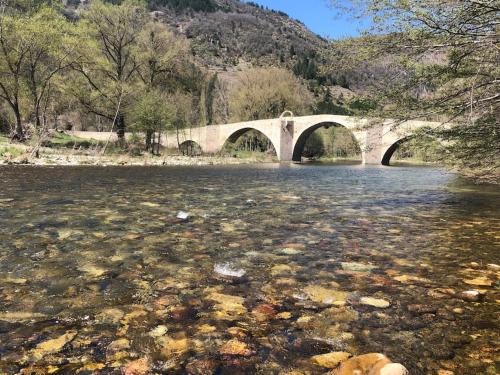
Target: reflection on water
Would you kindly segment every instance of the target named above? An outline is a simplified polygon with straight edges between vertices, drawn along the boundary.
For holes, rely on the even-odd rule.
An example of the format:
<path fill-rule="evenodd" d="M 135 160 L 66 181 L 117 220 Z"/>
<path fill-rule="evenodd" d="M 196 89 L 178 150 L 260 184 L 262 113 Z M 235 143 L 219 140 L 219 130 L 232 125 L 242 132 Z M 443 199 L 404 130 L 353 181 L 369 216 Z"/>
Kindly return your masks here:
<path fill-rule="evenodd" d="M 201 373 L 321 374 L 329 371 L 311 357 L 338 350 L 356 355 L 378 351 L 405 365 L 413 375 L 435 373 L 440 369 L 460 374 L 495 373 L 498 345 L 498 304 L 500 196 L 495 188 L 465 186 L 441 170 L 430 168 L 372 168 L 360 166 L 270 165 L 257 167 L 153 168 L 39 168 L 1 167 L 0 173 L 0 373 L 118 373 L 128 363 L 150 368 L 149 373 Z M 186 220 L 177 217 L 180 210 L 190 214 Z"/>

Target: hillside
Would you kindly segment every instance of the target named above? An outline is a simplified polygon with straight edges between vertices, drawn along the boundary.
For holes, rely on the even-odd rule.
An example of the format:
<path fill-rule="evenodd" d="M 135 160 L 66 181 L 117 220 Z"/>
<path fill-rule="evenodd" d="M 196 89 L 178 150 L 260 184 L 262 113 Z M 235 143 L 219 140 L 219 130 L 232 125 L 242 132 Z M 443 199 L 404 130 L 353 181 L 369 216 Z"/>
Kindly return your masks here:
<path fill-rule="evenodd" d="M 200 7 L 198 1 L 158 0 L 150 3 L 151 8 L 157 18 L 168 24 L 187 37 L 191 42 L 194 53 L 207 68 L 228 68 L 244 63 L 250 63 L 260 65 L 284 65 L 292 68 L 301 57 L 316 57 L 321 49 L 326 47 L 327 41 L 313 33 L 299 21 L 291 19 L 285 13 L 264 9 L 252 3 L 246 3 L 235 0 L 212 0 L 204 1 L 204 6 Z"/>
<path fill-rule="evenodd" d="M 221 79 L 232 80 L 235 73 L 253 66 L 277 66 L 286 67 L 308 82 L 311 91 L 321 95 L 329 88 L 334 99 L 339 97 L 348 98 L 353 96 L 345 76 L 332 74 L 326 75 L 321 72 L 321 66 L 326 63 L 327 50 L 330 42 L 308 29 L 301 21 L 293 19 L 283 12 L 262 7 L 255 3 L 236 0 L 148 0 L 149 8 L 153 17 L 169 26 L 179 34 L 185 36 L 190 42 L 193 54 L 199 65 L 212 72 L 218 72 Z M 67 0 L 66 9 L 69 16 L 76 16 L 76 10 L 89 4 L 90 0 Z M 120 2 L 116 0 L 106 0 L 113 3 Z"/>

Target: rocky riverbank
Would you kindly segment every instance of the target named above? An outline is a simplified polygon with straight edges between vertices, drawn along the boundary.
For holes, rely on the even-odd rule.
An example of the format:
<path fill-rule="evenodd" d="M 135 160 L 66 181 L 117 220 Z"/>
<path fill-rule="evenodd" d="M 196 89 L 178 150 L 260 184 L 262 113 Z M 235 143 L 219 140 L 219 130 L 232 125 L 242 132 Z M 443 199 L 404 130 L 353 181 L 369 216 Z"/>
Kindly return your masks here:
<path fill-rule="evenodd" d="M 250 164 L 260 162 L 274 162 L 273 158 L 269 157 L 263 158 L 254 157 L 242 158 L 238 158 L 227 156 L 188 156 L 176 155 L 154 156 L 150 155 L 134 156 L 121 154 L 113 155 L 97 155 L 62 153 L 41 153 L 38 158 L 28 153 L 15 157 L 8 155 L 0 159 L 0 165 L 34 165 L 47 166 L 51 165 L 64 166 L 64 165 L 71 166 L 87 165 L 98 166 L 192 166 L 215 165 L 242 164 Z"/>

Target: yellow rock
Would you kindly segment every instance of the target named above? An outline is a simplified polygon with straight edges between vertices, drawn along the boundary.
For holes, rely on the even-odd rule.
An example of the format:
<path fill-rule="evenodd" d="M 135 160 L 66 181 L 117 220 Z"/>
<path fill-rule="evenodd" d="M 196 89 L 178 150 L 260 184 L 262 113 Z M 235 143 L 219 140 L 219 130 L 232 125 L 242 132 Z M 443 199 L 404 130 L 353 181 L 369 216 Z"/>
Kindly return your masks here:
<path fill-rule="evenodd" d="M 186 337 L 176 338 L 170 337 L 168 336 L 164 336 L 157 339 L 158 344 L 162 347 L 161 352 L 165 358 L 169 358 L 175 356 L 179 356 L 185 353 L 189 350 L 190 342 Z"/>
<path fill-rule="evenodd" d="M 84 372 L 101 370 L 102 369 L 105 367 L 105 364 L 101 363 L 88 363 L 90 364 L 86 364 L 81 368 L 77 371 L 77 373 Z"/>
<path fill-rule="evenodd" d="M 230 223 L 221 223 L 221 227 L 224 232 L 234 232 L 236 230 L 234 225 Z"/>
<path fill-rule="evenodd" d="M 289 312 L 281 312 L 276 315 L 277 318 L 280 319 L 286 320 L 291 318 L 292 316 L 293 315 Z"/>
<path fill-rule="evenodd" d="M 20 311 L 18 312 L 10 312 L 0 313 L 0 320 L 1 320 L 13 323 L 18 322 L 32 320 L 45 317 L 45 315 L 38 313 Z"/>
<path fill-rule="evenodd" d="M 291 278 L 279 278 L 274 281 L 276 285 L 288 285 L 288 286 L 297 284 L 297 282 L 295 279 Z"/>
<path fill-rule="evenodd" d="M 247 344 L 236 339 L 231 339 L 233 340 L 230 340 L 224 344 L 219 348 L 219 352 L 222 354 L 229 355 L 238 355 L 247 356 L 251 354 L 253 352 L 248 348 Z"/>
<path fill-rule="evenodd" d="M 310 322 L 313 318 L 312 316 L 302 316 L 298 318 L 297 321 L 298 324 L 305 324 Z"/>
<path fill-rule="evenodd" d="M 243 314 L 247 313 L 247 309 L 243 306 L 244 298 L 238 296 L 234 296 L 217 293 L 211 293 L 208 297 L 208 299 L 216 302 L 215 309 L 216 310 L 214 314 L 216 319 L 230 320 L 234 320 Z"/>
<path fill-rule="evenodd" d="M 97 314 L 96 318 L 99 322 L 106 323 L 119 323 L 122 318 L 123 318 L 124 314 L 124 312 L 116 308 L 110 308 L 108 309 L 103 310 L 98 314 Z"/>
<path fill-rule="evenodd" d="M 402 283 L 421 282 L 429 282 L 430 280 L 425 278 L 421 278 L 416 276 L 406 275 L 402 275 L 400 276 L 394 277 L 394 280 L 398 281 Z"/>
<path fill-rule="evenodd" d="M 485 277 L 479 277 L 477 278 L 468 280 L 464 280 L 465 283 L 470 285 L 479 286 L 490 286 L 492 285 L 492 281 Z"/>
<path fill-rule="evenodd" d="M 121 338 L 112 342 L 108 345 L 107 349 L 111 351 L 121 351 L 125 349 L 129 349 L 130 348 L 130 344 L 129 340 L 125 338 Z"/>
<path fill-rule="evenodd" d="M 311 285 L 305 288 L 304 291 L 309 297 L 313 302 L 340 306 L 344 304 L 347 298 L 348 293 Z"/>
<path fill-rule="evenodd" d="M 379 308 L 386 308 L 390 306 L 390 303 L 387 301 L 383 299 L 379 299 L 370 297 L 363 297 L 360 299 L 360 303 L 366 305 L 367 305 Z"/>
<path fill-rule="evenodd" d="M 291 266 L 283 264 L 278 264 L 280 265 L 276 265 L 271 268 L 271 274 L 274 275 L 284 274 L 293 272 L 293 270 Z"/>
<path fill-rule="evenodd" d="M 26 284 L 28 280 L 24 278 L 20 278 L 8 277 L 6 278 L 1 280 L 2 282 L 14 284 L 20 284 L 18 285 Z"/>
<path fill-rule="evenodd" d="M 162 336 L 168 332 L 168 327 L 167 327 L 164 325 L 158 325 L 158 326 L 151 330 L 148 334 L 149 336 L 154 337 L 158 337 Z"/>
<path fill-rule="evenodd" d="M 347 352 L 332 352 L 327 354 L 317 355 L 312 357 L 312 360 L 315 364 L 325 368 L 328 368 L 332 369 L 338 366 L 342 362 L 348 359 L 352 355 Z"/>
<path fill-rule="evenodd" d="M 140 204 L 146 207 L 159 207 L 160 205 L 156 203 L 152 202 L 143 202 Z"/>
<path fill-rule="evenodd" d="M 206 324 L 204 324 L 199 327 L 198 328 L 198 332 L 202 334 L 206 334 L 215 332 L 218 329 L 214 326 L 213 326 Z"/>
<path fill-rule="evenodd" d="M 31 355 L 32 358 L 37 361 L 41 359 L 46 355 L 54 353 L 61 351 L 66 344 L 73 340 L 73 338 L 77 335 L 77 331 L 67 331 L 66 333 L 54 339 L 48 340 L 40 343 L 32 350 Z"/>
<path fill-rule="evenodd" d="M 105 274 L 108 271 L 105 269 L 91 264 L 87 264 L 79 267 L 78 268 L 81 272 L 85 272 L 88 275 L 92 277 L 99 277 Z"/>
<path fill-rule="evenodd" d="M 58 231 L 58 236 L 59 240 L 63 240 L 67 239 L 73 235 L 82 233 L 83 232 L 73 230 L 71 229 L 61 229 L 59 230 Z"/>

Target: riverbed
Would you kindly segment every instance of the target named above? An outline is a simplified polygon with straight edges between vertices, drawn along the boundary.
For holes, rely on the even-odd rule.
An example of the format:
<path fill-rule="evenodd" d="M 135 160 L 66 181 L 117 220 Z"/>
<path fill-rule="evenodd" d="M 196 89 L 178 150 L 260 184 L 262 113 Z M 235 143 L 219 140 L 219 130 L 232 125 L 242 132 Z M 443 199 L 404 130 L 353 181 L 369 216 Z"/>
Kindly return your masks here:
<path fill-rule="evenodd" d="M 405 366 L 413 374 L 495 374 L 499 358 L 500 192 L 498 187 L 473 185 L 437 167 L 372 167 L 357 165 L 302 165 L 268 164 L 262 165 L 186 167 L 64 167 L 0 166 L 0 373 L 118 374 L 131 363 L 148 368 L 148 373 L 183 374 L 326 374 L 331 368 L 316 356 L 341 351 L 353 356 L 369 353 L 382 353 Z"/>

